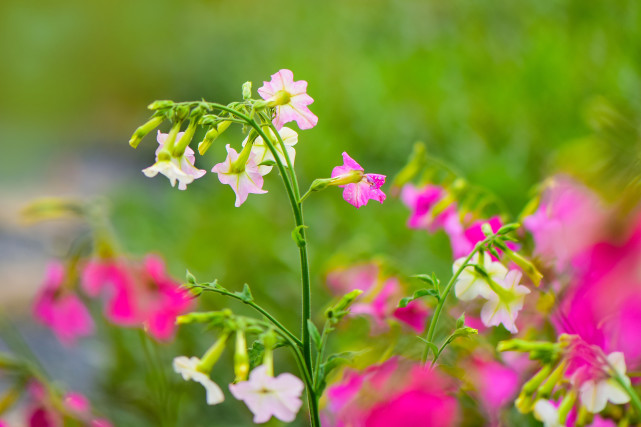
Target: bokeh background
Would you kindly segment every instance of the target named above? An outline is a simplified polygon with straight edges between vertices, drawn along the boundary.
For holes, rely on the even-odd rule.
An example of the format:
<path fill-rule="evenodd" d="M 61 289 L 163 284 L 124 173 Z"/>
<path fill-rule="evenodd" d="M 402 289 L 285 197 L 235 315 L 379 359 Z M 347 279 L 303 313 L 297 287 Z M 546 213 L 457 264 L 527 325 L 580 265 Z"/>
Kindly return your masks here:
<path fill-rule="evenodd" d="M 174 276 L 182 278 L 187 267 L 202 281 L 217 278 L 230 289 L 249 282 L 257 298 L 296 325 L 298 255 L 289 235 L 293 223 L 282 185 L 274 174 L 266 179 L 267 196 L 252 196 L 240 209 L 233 206 L 234 194 L 211 173 L 190 185 L 184 193 L 170 187 L 165 177 L 147 178 L 139 171 L 153 163 L 154 137 L 146 138 L 135 151 L 126 144 L 133 130 L 150 116 L 145 106 L 156 99 L 230 101 L 240 98 L 242 83 L 250 79 L 256 89 L 281 67 L 293 70 L 296 79 L 307 79 L 319 125 L 300 134 L 296 162 L 303 188 L 315 178 L 327 176 L 346 150 L 369 171 L 393 176 L 404 165 L 415 141 L 423 141 L 431 154 L 453 165 L 466 179 L 494 191 L 515 218 L 543 178 L 560 169 L 578 172 L 603 171 L 595 153 L 612 155 L 612 166 L 626 177 L 638 162 L 638 119 L 641 114 L 641 4 L 636 1 L 521 0 L 507 1 L 346 0 L 325 2 L 275 0 L 268 2 L 195 0 L 157 1 L 3 0 L 0 4 L 0 149 L 0 304 L 60 381 L 98 398 L 97 406 L 123 425 L 154 425 L 154 409 L 104 400 L 105 381 L 97 372 L 111 363 L 112 382 L 121 380 L 144 402 L 147 389 L 123 378 L 136 376 L 106 357 L 97 338 L 74 349 L 59 347 L 47 331 L 29 322 L 29 304 L 41 282 L 47 259 L 64 256 L 72 241 L 86 231 L 81 223 L 58 221 L 26 227 L 19 220 L 20 209 L 37 196 L 107 198 L 123 251 L 136 257 L 152 251 L 164 255 Z M 445 236 L 413 232 L 405 227 L 407 212 L 397 198 L 357 210 L 342 201 L 339 192 L 329 189 L 306 202 L 317 313 L 330 298 L 322 282 L 327 269 L 348 259 L 382 256 L 404 272 L 447 272 L 451 258 Z M 183 402 L 179 425 L 212 425 L 239 425 L 250 420 L 243 405 L 203 409 L 204 401 Z M 207 170 L 224 158 L 224 144 L 239 144 L 242 136 L 238 129 L 226 132 L 196 165 Z M 214 336 L 195 330 L 182 337 L 193 348 L 205 348 Z M 608 143 L 607 128 L 615 122 L 625 135 L 614 149 Z M 179 351 L 165 346 L 158 351 L 167 363 Z M 209 296 L 205 304 L 220 308 L 223 301 Z M 140 345 L 137 334 L 128 338 Z M 72 374 L 79 365 L 83 375 Z"/>

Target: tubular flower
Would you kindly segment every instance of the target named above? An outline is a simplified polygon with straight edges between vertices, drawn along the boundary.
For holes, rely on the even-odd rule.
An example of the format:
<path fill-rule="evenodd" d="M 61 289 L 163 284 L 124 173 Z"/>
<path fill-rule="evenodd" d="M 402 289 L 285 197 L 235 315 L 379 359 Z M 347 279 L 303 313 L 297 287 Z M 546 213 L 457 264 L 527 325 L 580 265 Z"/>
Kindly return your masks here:
<path fill-rule="evenodd" d="M 518 332 L 515 322 L 519 311 L 522 309 L 525 295 L 529 294 L 530 290 L 526 287 L 519 284 L 522 274 L 516 270 L 510 270 L 503 280 L 495 281 L 500 287 L 493 290 L 481 311 L 481 319 L 485 326 L 497 326 L 502 323 L 506 329 L 514 334 Z"/>
<path fill-rule="evenodd" d="M 230 391 L 236 399 L 243 400 L 254 415 L 253 423 L 265 423 L 273 416 L 285 422 L 292 422 L 295 418 L 302 405 L 301 395 L 304 388 L 303 382 L 295 376 L 289 373 L 283 373 L 275 377 L 269 375 L 267 366 L 261 364 L 250 373 L 249 380 L 229 385 Z"/>
<path fill-rule="evenodd" d="M 226 147 L 228 155 L 225 161 L 214 166 L 212 172 L 216 172 L 221 183 L 230 185 L 236 195 L 235 207 L 238 207 L 247 200 L 248 194 L 263 194 L 268 192 L 262 189 L 263 183 L 263 178 L 260 172 L 254 155 L 250 154 L 246 164 L 241 168 L 237 168 L 234 164 L 240 155 L 228 144 Z"/>
<path fill-rule="evenodd" d="M 148 177 L 153 177 L 160 173 L 165 175 L 170 181 L 173 188 L 178 180 L 178 190 L 186 190 L 187 185 L 196 179 L 202 177 L 207 171 L 198 169 L 194 166 L 195 160 L 194 150 L 187 146 L 182 156 L 178 157 L 173 156 L 169 151 L 166 146 L 168 134 L 162 133 L 158 131 L 157 139 L 159 146 L 156 151 L 156 162 L 151 166 L 142 171 Z M 176 140 L 180 140 L 184 132 L 179 132 L 176 137 Z"/>
<path fill-rule="evenodd" d="M 173 363 L 173 367 L 176 372 L 182 376 L 184 380 L 192 380 L 200 383 L 206 390 L 206 396 L 207 404 L 214 405 L 224 401 L 224 394 L 218 385 L 212 381 L 209 375 L 197 369 L 201 362 L 201 360 L 196 357 L 189 358 L 185 356 L 179 356 L 174 359 Z"/>
<path fill-rule="evenodd" d="M 254 141 L 251 152 L 258 167 L 259 174 L 263 176 L 268 174 L 272 170 L 273 166 L 261 163 L 275 162 L 275 158 L 263 140 L 259 135 Z M 278 132 L 283 141 L 289 158 L 293 166 L 295 158 L 296 152 L 293 146 L 297 144 L 298 140 L 298 134 L 293 130 L 287 127 L 283 127 Z M 271 129 L 267 129 L 268 136 L 275 142 L 274 144 L 280 160 L 286 167 L 287 164 L 283 150 L 280 144 L 277 140 Z M 247 137 L 243 143 L 243 147 L 248 142 Z"/>
<path fill-rule="evenodd" d="M 309 129 L 314 127 L 318 121 L 318 117 L 311 112 L 308 107 L 314 100 L 306 93 L 307 87 L 307 82 L 302 80 L 294 82 L 292 70 L 282 69 L 272 75 L 271 82 L 264 82 L 264 85 L 258 89 L 258 93 L 264 100 L 275 107 L 276 111 L 273 123 L 277 130 L 280 130 L 284 124 L 295 120 L 300 129 Z"/>
<path fill-rule="evenodd" d="M 384 184 L 386 176 L 378 174 L 364 174 L 364 169 L 345 152 L 342 153 L 344 164 L 341 166 L 337 166 L 332 170 L 331 177 L 339 187 L 344 188 L 343 197 L 347 202 L 358 208 L 367 204 L 370 199 L 383 203 L 387 196 L 379 188 Z"/>
<path fill-rule="evenodd" d="M 488 254 L 484 254 L 482 265 L 479 265 L 481 256 L 477 253 L 470 258 L 469 266 L 465 267 L 459 276 L 455 285 L 455 294 L 458 299 L 465 301 L 471 300 L 479 296 L 488 299 L 493 292 L 488 284 L 488 280 L 502 280 L 508 272 L 507 268 L 502 264 L 498 262 L 494 262 Z M 466 258 L 458 258 L 453 265 L 453 272 L 456 273 L 462 265 Z M 484 269 L 488 276 L 487 278 L 475 270 L 474 265 L 478 265 Z"/>
<path fill-rule="evenodd" d="M 50 328 L 61 342 L 65 344 L 74 344 L 78 337 L 92 335 L 94 324 L 88 310 L 77 295 L 64 287 L 65 277 L 65 267 L 60 263 L 56 262 L 51 264 L 47 267 L 45 282 L 37 297 L 33 308 L 35 317 Z"/>

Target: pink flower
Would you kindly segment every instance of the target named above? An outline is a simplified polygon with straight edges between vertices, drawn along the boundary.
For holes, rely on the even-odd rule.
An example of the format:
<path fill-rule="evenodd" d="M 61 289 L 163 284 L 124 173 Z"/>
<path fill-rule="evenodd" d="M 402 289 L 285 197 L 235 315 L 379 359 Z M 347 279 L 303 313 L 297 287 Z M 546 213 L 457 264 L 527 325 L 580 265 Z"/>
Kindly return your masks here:
<path fill-rule="evenodd" d="M 307 106 L 313 103 L 313 99 L 306 93 L 307 87 L 307 81 L 294 81 L 292 71 L 286 69 L 282 69 L 271 76 L 273 80 L 264 83 L 262 87 L 258 89 L 258 92 L 263 99 L 275 104 L 276 111 L 275 118 L 273 122 L 277 130 L 280 130 L 284 124 L 295 120 L 300 129 L 309 129 L 314 127 L 318 121 L 318 117 L 311 112 Z"/>
<path fill-rule="evenodd" d="M 454 426 L 458 419 L 458 407 L 456 399 L 450 395 L 449 385 L 436 372 L 394 357 L 381 365 L 374 365 L 361 372 L 347 370 L 343 381 L 329 387 L 327 393 L 329 413 L 327 415 L 328 425 L 338 427 L 360 427 L 407 426 L 411 427 L 428 426 Z"/>
<path fill-rule="evenodd" d="M 191 183 L 195 179 L 202 177 L 207 171 L 198 169 L 194 166 L 195 160 L 194 150 L 187 146 L 182 156 L 174 158 L 173 154 L 167 152 L 166 145 L 168 134 L 162 133 L 158 130 L 157 139 L 159 146 L 155 152 L 156 158 L 155 164 L 143 170 L 143 173 L 148 177 L 153 177 L 160 173 L 166 176 L 170 181 L 173 188 L 177 180 L 179 190 L 186 190 L 187 184 Z M 178 142 L 185 132 L 179 132 L 175 138 Z M 161 153 L 165 154 L 168 157 L 160 159 Z"/>
<path fill-rule="evenodd" d="M 327 284 L 335 295 L 343 295 L 357 289 L 367 292 L 377 281 L 379 274 L 379 269 L 377 265 L 373 263 L 354 264 L 348 268 L 340 268 L 333 270 L 327 274 Z"/>
<path fill-rule="evenodd" d="M 295 376 L 289 373 L 284 373 L 274 377 L 268 374 L 266 365 L 260 365 L 250 372 L 249 380 L 229 385 L 229 389 L 234 397 L 239 400 L 243 400 L 254 415 L 253 423 L 265 423 L 273 416 L 285 422 L 293 422 L 302 405 L 301 395 L 304 388 L 303 382 Z"/>
<path fill-rule="evenodd" d="M 479 357 L 473 357 L 471 365 L 468 370 L 471 374 L 471 378 L 472 382 L 475 386 L 478 397 L 489 415 L 498 422 L 497 413 L 500 409 L 508 404 L 512 404 L 514 398 L 518 392 L 520 383 L 519 376 L 515 370 L 498 362 L 493 360 L 489 360 Z M 493 425 L 498 425 L 498 423 L 493 423 Z"/>
<path fill-rule="evenodd" d="M 450 204 L 441 212 L 436 215 L 433 214 L 433 209 L 437 204 L 445 195 L 445 190 L 439 186 L 429 184 L 419 189 L 410 183 L 405 185 L 401 192 L 401 199 L 406 206 L 411 209 L 411 215 L 408 221 L 408 227 L 425 229 L 431 232 L 433 232 L 440 228 L 444 228 L 446 221 L 451 214 L 456 214 L 456 203 Z"/>
<path fill-rule="evenodd" d="M 248 194 L 263 194 L 268 192 L 262 189 L 263 183 L 263 177 L 260 173 L 253 154 L 250 154 L 248 159 L 242 170 L 236 168 L 234 164 L 237 160 L 239 155 L 228 143 L 226 147 L 228 155 L 225 161 L 214 166 L 212 172 L 216 172 L 221 183 L 229 185 L 234 191 L 236 195 L 235 207 L 238 207 L 247 200 Z"/>
<path fill-rule="evenodd" d="M 193 304 L 190 294 L 165 273 L 164 262 L 158 257 L 149 255 L 145 259 L 143 265 L 131 265 L 124 259 L 93 261 L 89 262 L 83 271 L 83 287 L 88 294 L 95 297 L 102 293 L 107 296 L 106 315 L 109 320 L 116 324 L 124 326 L 142 326 L 155 338 L 161 340 L 168 340 L 173 337 L 176 327 L 175 323 L 176 317 L 189 311 Z"/>
<path fill-rule="evenodd" d="M 573 258 L 598 241 L 602 236 L 607 213 L 600 199 L 590 190 L 569 177 L 561 175 L 552 179 L 542 196 L 539 208 L 534 214 L 527 217 L 523 220 L 524 227 L 532 233 L 535 245 L 535 253 L 554 265 L 560 271 L 568 267 Z"/>
<path fill-rule="evenodd" d="M 336 167 L 332 170 L 331 177 L 339 182 L 343 182 L 343 180 L 348 183 L 338 186 L 344 188 L 343 197 L 347 202 L 358 208 L 367 204 L 370 199 L 383 203 L 387 196 L 379 189 L 385 182 L 385 175 L 375 174 L 364 174 L 364 169 L 345 152 L 342 153 L 344 164 Z"/>
<path fill-rule="evenodd" d="M 34 315 L 37 319 L 50 328 L 62 343 L 72 345 L 80 337 L 87 336 L 93 333 L 94 323 L 87 309 L 78 296 L 69 289 L 65 288 L 65 268 L 61 263 L 53 262 L 47 268 L 45 282 L 34 303 Z"/>

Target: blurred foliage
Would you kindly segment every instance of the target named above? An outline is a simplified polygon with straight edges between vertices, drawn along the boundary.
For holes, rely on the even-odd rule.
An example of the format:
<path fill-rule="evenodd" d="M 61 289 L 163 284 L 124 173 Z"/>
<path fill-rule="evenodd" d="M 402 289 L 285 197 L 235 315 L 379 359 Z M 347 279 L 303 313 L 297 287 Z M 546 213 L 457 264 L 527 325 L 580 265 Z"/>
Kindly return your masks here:
<path fill-rule="evenodd" d="M 0 3 L 0 50 L 5 56 L 0 72 L 0 185 L 39 187 L 45 196 L 49 174 L 72 159 L 97 159 L 113 176 L 117 186 L 111 193 L 113 222 L 127 252 L 138 255 L 152 251 L 163 254 L 177 277 L 183 277 L 186 267 L 203 280 L 219 279 L 229 289 L 239 290 L 246 281 L 262 305 L 281 316 L 287 326 L 295 329 L 299 302 L 297 250 L 289 235 L 294 222 L 282 187 L 274 173 L 266 181 L 267 196 L 253 196 L 240 208 L 233 208 L 233 193 L 211 173 L 190 185 L 186 193 L 170 188 L 164 176 L 149 180 L 138 172 L 152 163 L 156 142 L 150 135 L 135 152 L 126 144 L 132 131 L 149 117 L 144 107 L 155 99 L 230 101 L 240 98 L 242 82 L 252 80 L 255 88 L 280 68 L 293 69 L 295 78 L 307 80 L 319 126 L 300 133 L 296 159 L 302 189 L 315 178 L 328 176 L 345 150 L 370 172 L 387 174 L 389 179 L 402 168 L 416 140 L 425 141 L 428 153 L 457 167 L 468 181 L 488 188 L 504 201 L 513 217 L 524 207 L 533 185 L 555 170 L 596 171 L 585 179 L 595 180 L 615 168 L 605 192 L 638 175 L 638 119 L 641 113 L 641 4 L 635 0 L 609 1 L 549 0 L 496 1 L 350 0 L 320 3 L 290 0 L 263 2 L 202 0 L 89 2 L 83 1 L 5 0 Z M 343 201 L 335 188 L 312 196 L 306 203 L 316 314 L 330 301 L 322 277 L 329 267 L 379 254 L 402 272 L 448 274 L 451 258 L 446 237 L 407 230 L 405 208 L 394 199 L 357 210 Z M 199 386 L 182 382 L 168 369 L 175 347 L 162 348 L 162 361 L 172 382 L 192 392 L 195 403 L 181 402 L 181 416 L 195 426 L 211 424 L 207 419 L 235 426 L 250 419 L 242 405 L 205 408 Z M 124 344 L 104 385 L 119 399 L 121 387 L 133 387 L 143 403 L 147 398 L 137 375 L 126 367 L 146 364 L 136 332 L 127 330 Z M 240 131 L 230 129 L 196 165 L 207 170 L 223 159 L 225 143 L 240 145 Z M 211 333 L 184 328 L 183 351 L 206 348 L 199 334 L 213 340 Z M 212 295 L 202 296 L 203 305 L 216 308 L 228 303 L 241 313 L 245 308 Z M 363 341 L 367 328 L 355 322 L 344 343 Z M 622 139 L 598 124 L 609 117 L 621 124 Z M 619 153 L 596 141 L 631 141 Z M 608 165 L 597 165 L 605 157 L 615 159 Z M 617 159 L 632 167 L 617 167 Z"/>

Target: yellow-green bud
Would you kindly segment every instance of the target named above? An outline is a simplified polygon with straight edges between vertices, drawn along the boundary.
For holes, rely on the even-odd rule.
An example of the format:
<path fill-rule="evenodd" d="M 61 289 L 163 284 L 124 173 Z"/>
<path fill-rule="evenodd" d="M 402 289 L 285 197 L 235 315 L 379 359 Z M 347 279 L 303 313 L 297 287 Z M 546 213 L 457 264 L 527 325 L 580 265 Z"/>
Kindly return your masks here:
<path fill-rule="evenodd" d="M 230 333 L 229 331 L 224 331 L 217 341 L 209 348 L 205 354 L 201 359 L 200 363 L 197 365 L 197 369 L 201 372 L 208 374 L 211 370 L 224 351 L 227 339 Z"/>
<path fill-rule="evenodd" d="M 243 330 L 239 329 L 236 332 L 236 346 L 235 350 L 234 359 L 235 382 L 245 381 L 247 379 L 249 371 L 249 357 L 247 349 L 245 334 Z"/>
<path fill-rule="evenodd" d="M 173 106 L 175 102 L 168 100 L 157 100 L 148 105 L 147 109 L 154 110 L 159 110 L 169 108 Z"/>
<path fill-rule="evenodd" d="M 533 395 L 529 395 L 521 393 L 515 401 L 515 406 L 519 412 L 525 414 L 531 412 L 534 405 Z"/>
<path fill-rule="evenodd" d="M 164 118 L 161 116 L 153 116 L 149 121 L 137 128 L 132 136 L 129 141 L 129 145 L 134 148 L 136 148 L 144 137 L 150 132 L 159 126 L 163 122 Z"/>
<path fill-rule="evenodd" d="M 526 275 L 528 275 L 536 287 L 539 286 L 543 276 L 540 272 L 534 265 L 532 262 L 523 257 L 519 254 L 510 250 L 506 251 L 507 257 L 521 268 Z"/>
<path fill-rule="evenodd" d="M 252 82 L 250 81 L 246 82 L 242 85 L 242 95 L 244 100 L 250 99 L 252 95 Z"/>
<path fill-rule="evenodd" d="M 344 185 L 352 183 L 357 183 L 361 181 L 365 173 L 361 170 L 352 170 L 347 173 L 343 174 L 336 177 L 329 179 L 328 185 L 335 186 Z"/>

